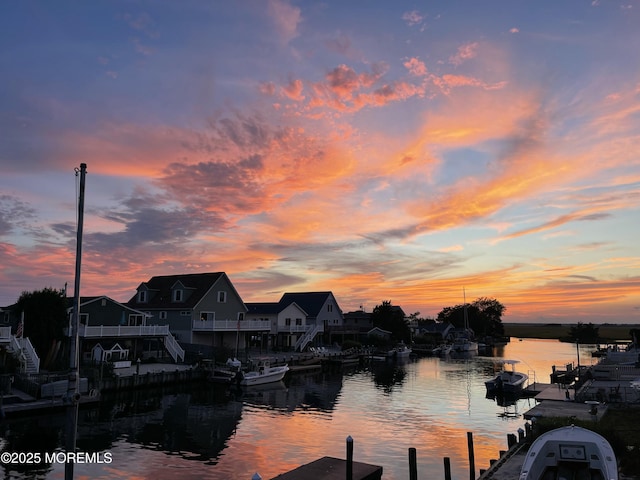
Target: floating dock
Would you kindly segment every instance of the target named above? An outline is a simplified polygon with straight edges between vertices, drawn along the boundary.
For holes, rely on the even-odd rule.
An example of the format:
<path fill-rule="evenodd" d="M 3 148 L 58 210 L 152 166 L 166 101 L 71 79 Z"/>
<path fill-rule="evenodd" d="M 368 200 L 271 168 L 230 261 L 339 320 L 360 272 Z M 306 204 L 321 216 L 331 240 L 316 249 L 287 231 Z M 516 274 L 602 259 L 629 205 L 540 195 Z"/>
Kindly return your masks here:
<path fill-rule="evenodd" d="M 347 461 L 332 457 L 323 457 L 319 459 L 273 478 L 272 480 L 345 480 L 347 471 Z M 352 462 L 352 480 L 380 480 L 382 477 L 383 467 L 359 462 Z"/>

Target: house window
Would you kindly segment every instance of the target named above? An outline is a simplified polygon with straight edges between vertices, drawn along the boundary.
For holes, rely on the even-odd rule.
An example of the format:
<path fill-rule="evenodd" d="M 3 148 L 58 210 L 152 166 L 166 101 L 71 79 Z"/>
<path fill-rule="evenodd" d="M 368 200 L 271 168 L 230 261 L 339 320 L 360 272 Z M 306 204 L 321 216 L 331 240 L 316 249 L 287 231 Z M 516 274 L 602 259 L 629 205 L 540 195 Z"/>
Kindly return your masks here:
<path fill-rule="evenodd" d="M 141 303 L 146 303 L 147 301 L 147 294 L 146 290 L 142 290 L 138 292 L 138 302 Z"/>
<path fill-rule="evenodd" d="M 285 320 L 285 324 L 286 326 L 290 326 L 291 324 L 291 318 L 286 318 Z"/>
<path fill-rule="evenodd" d="M 190 316 L 190 311 L 181 311 L 180 314 L 182 316 Z"/>
<path fill-rule="evenodd" d="M 159 314 L 159 319 L 162 320 L 166 320 L 167 318 L 167 312 L 165 311 L 160 311 Z"/>
<path fill-rule="evenodd" d="M 244 312 L 239 312 L 237 317 L 238 321 L 244 321 Z"/>
<path fill-rule="evenodd" d="M 129 325 L 132 326 L 139 326 L 143 324 L 143 315 L 133 314 L 129 316 Z"/>
<path fill-rule="evenodd" d="M 227 297 L 226 292 L 224 291 L 219 291 L 218 294 L 218 302 L 221 303 L 226 303 Z"/>
<path fill-rule="evenodd" d="M 295 322 L 296 326 L 301 326 L 302 324 L 302 318 L 296 318 L 296 321 Z"/>
<path fill-rule="evenodd" d="M 333 306 L 332 304 L 328 304 L 327 306 L 327 310 L 328 312 L 332 312 L 333 310 Z"/>
<path fill-rule="evenodd" d="M 215 318 L 215 312 L 209 312 L 204 311 L 200 312 L 200 320 L 203 321 L 213 321 Z"/>
<path fill-rule="evenodd" d="M 102 298 L 101 301 L 101 306 L 104 307 L 105 307 L 107 302 L 105 298 Z"/>
<path fill-rule="evenodd" d="M 183 290 L 179 289 L 177 289 L 173 291 L 173 301 L 175 302 L 179 302 L 183 301 Z"/>

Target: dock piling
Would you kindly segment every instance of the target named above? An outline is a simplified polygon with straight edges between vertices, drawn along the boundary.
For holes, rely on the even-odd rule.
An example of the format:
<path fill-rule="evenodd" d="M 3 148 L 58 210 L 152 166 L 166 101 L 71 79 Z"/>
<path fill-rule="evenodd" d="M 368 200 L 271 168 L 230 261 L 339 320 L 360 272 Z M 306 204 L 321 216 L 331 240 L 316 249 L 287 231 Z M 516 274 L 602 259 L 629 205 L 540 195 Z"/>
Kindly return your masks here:
<path fill-rule="evenodd" d="M 469 461 L 469 480 L 475 480 L 475 462 L 473 442 L 473 432 L 467 432 L 468 447 Z"/>
<path fill-rule="evenodd" d="M 417 453 L 416 448 L 411 447 L 408 451 L 409 459 L 409 466 L 410 480 L 418 480 L 417 471 Z"/>
<path fill-rule="evenodd" d="M 451 469 L 450 458 L 448 457 L 444 457 L 444 466 L 445 480 L 452 480 L 451 473 Z"/>
<path fill-rule="evenodd" d="M 346 460 L 346 480 L 353 480 L 353 438 L 349 435 L 346 440 L 347 455 Z"/>

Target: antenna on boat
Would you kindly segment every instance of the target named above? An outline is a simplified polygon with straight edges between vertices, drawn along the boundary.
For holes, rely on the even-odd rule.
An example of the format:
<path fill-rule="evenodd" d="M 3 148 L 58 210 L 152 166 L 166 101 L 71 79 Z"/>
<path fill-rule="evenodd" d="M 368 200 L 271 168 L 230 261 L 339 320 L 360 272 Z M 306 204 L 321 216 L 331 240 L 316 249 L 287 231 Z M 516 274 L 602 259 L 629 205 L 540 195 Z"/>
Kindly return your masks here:
<path fill-rule="evenodd" d="M 75 272 L 74 297 L 70 335 L 70 369 L 68 379 L 67 397 L 65 399 L 67 406 L 66 445 L 67 454 L 75 452 L 76 444 L 78 412 L 79 390 L 79 324 L 80 284 L 82 242 L 84 207 L 84 199 L 86 168 L 86 163 L 81 163 L 80 167 L 75 169 L 75 174 L 80 177 L 79 182 L 76 255 Z M 74 462 L 67 459 L 65 466 L 65 480 L 73 480 Z"/>

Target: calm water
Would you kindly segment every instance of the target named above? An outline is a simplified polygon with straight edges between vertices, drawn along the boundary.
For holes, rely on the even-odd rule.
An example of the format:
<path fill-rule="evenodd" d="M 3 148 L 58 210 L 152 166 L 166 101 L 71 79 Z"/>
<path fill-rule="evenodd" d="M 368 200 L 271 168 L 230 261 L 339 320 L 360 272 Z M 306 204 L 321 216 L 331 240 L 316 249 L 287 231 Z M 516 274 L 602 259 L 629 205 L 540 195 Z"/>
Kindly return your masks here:
<path fill-rule="evenodd" d="M 476 473 L 506 448 L 506 435 L 517 431 L 525 423 L 520 415 L 534 405 L 533 400 L 522 400 L 506 408 L 485 397 L 484 381 L 492 377 L 495 357 L 479 356 L 470 358 L 423 358 L 399 366 L 376 361 L 366 368 L 330 374 L 296 374 L 284 385 L 253 387 L 240 393 L 230 394 L 218 386 L 194 386 L 175 390 L 134 392 L 105 398 L 99 409 L 81 410 L 77 446 L 83 452 L 111 452 L 112 463 L 75 465 L 75 478 L 200 479 L 249 479 L 258 471 L 264 480 L 326 455 L 345 458 L 345 438 L 350 435 L 354 440 L 354 460 L 384 466 L 384 480 L 409 478 L 408 448 L 417 448 L 419 477 L 443 478 L 443 457 L 450 457 L 453 478 L 468 478 L 467 431 L 474 434 Z M 0 432 L 6 452 L 53 452 L 64 443 L 64 415 L 51 415 L 36 418 L 5 421 Z M 514 339 L 510 344 L 492 353 L 496 357 L 521 360 L 518 369 L 547 384 L 552 365 L 563 365 L 577 360 L 576 346 L 555 341 Z M 54 464 L 43 467 L 4 468 L 4 478 L 64 478 L 64 465 Z M 580 364 L 591 364 L 591 347 L 580 348 Z"/>

